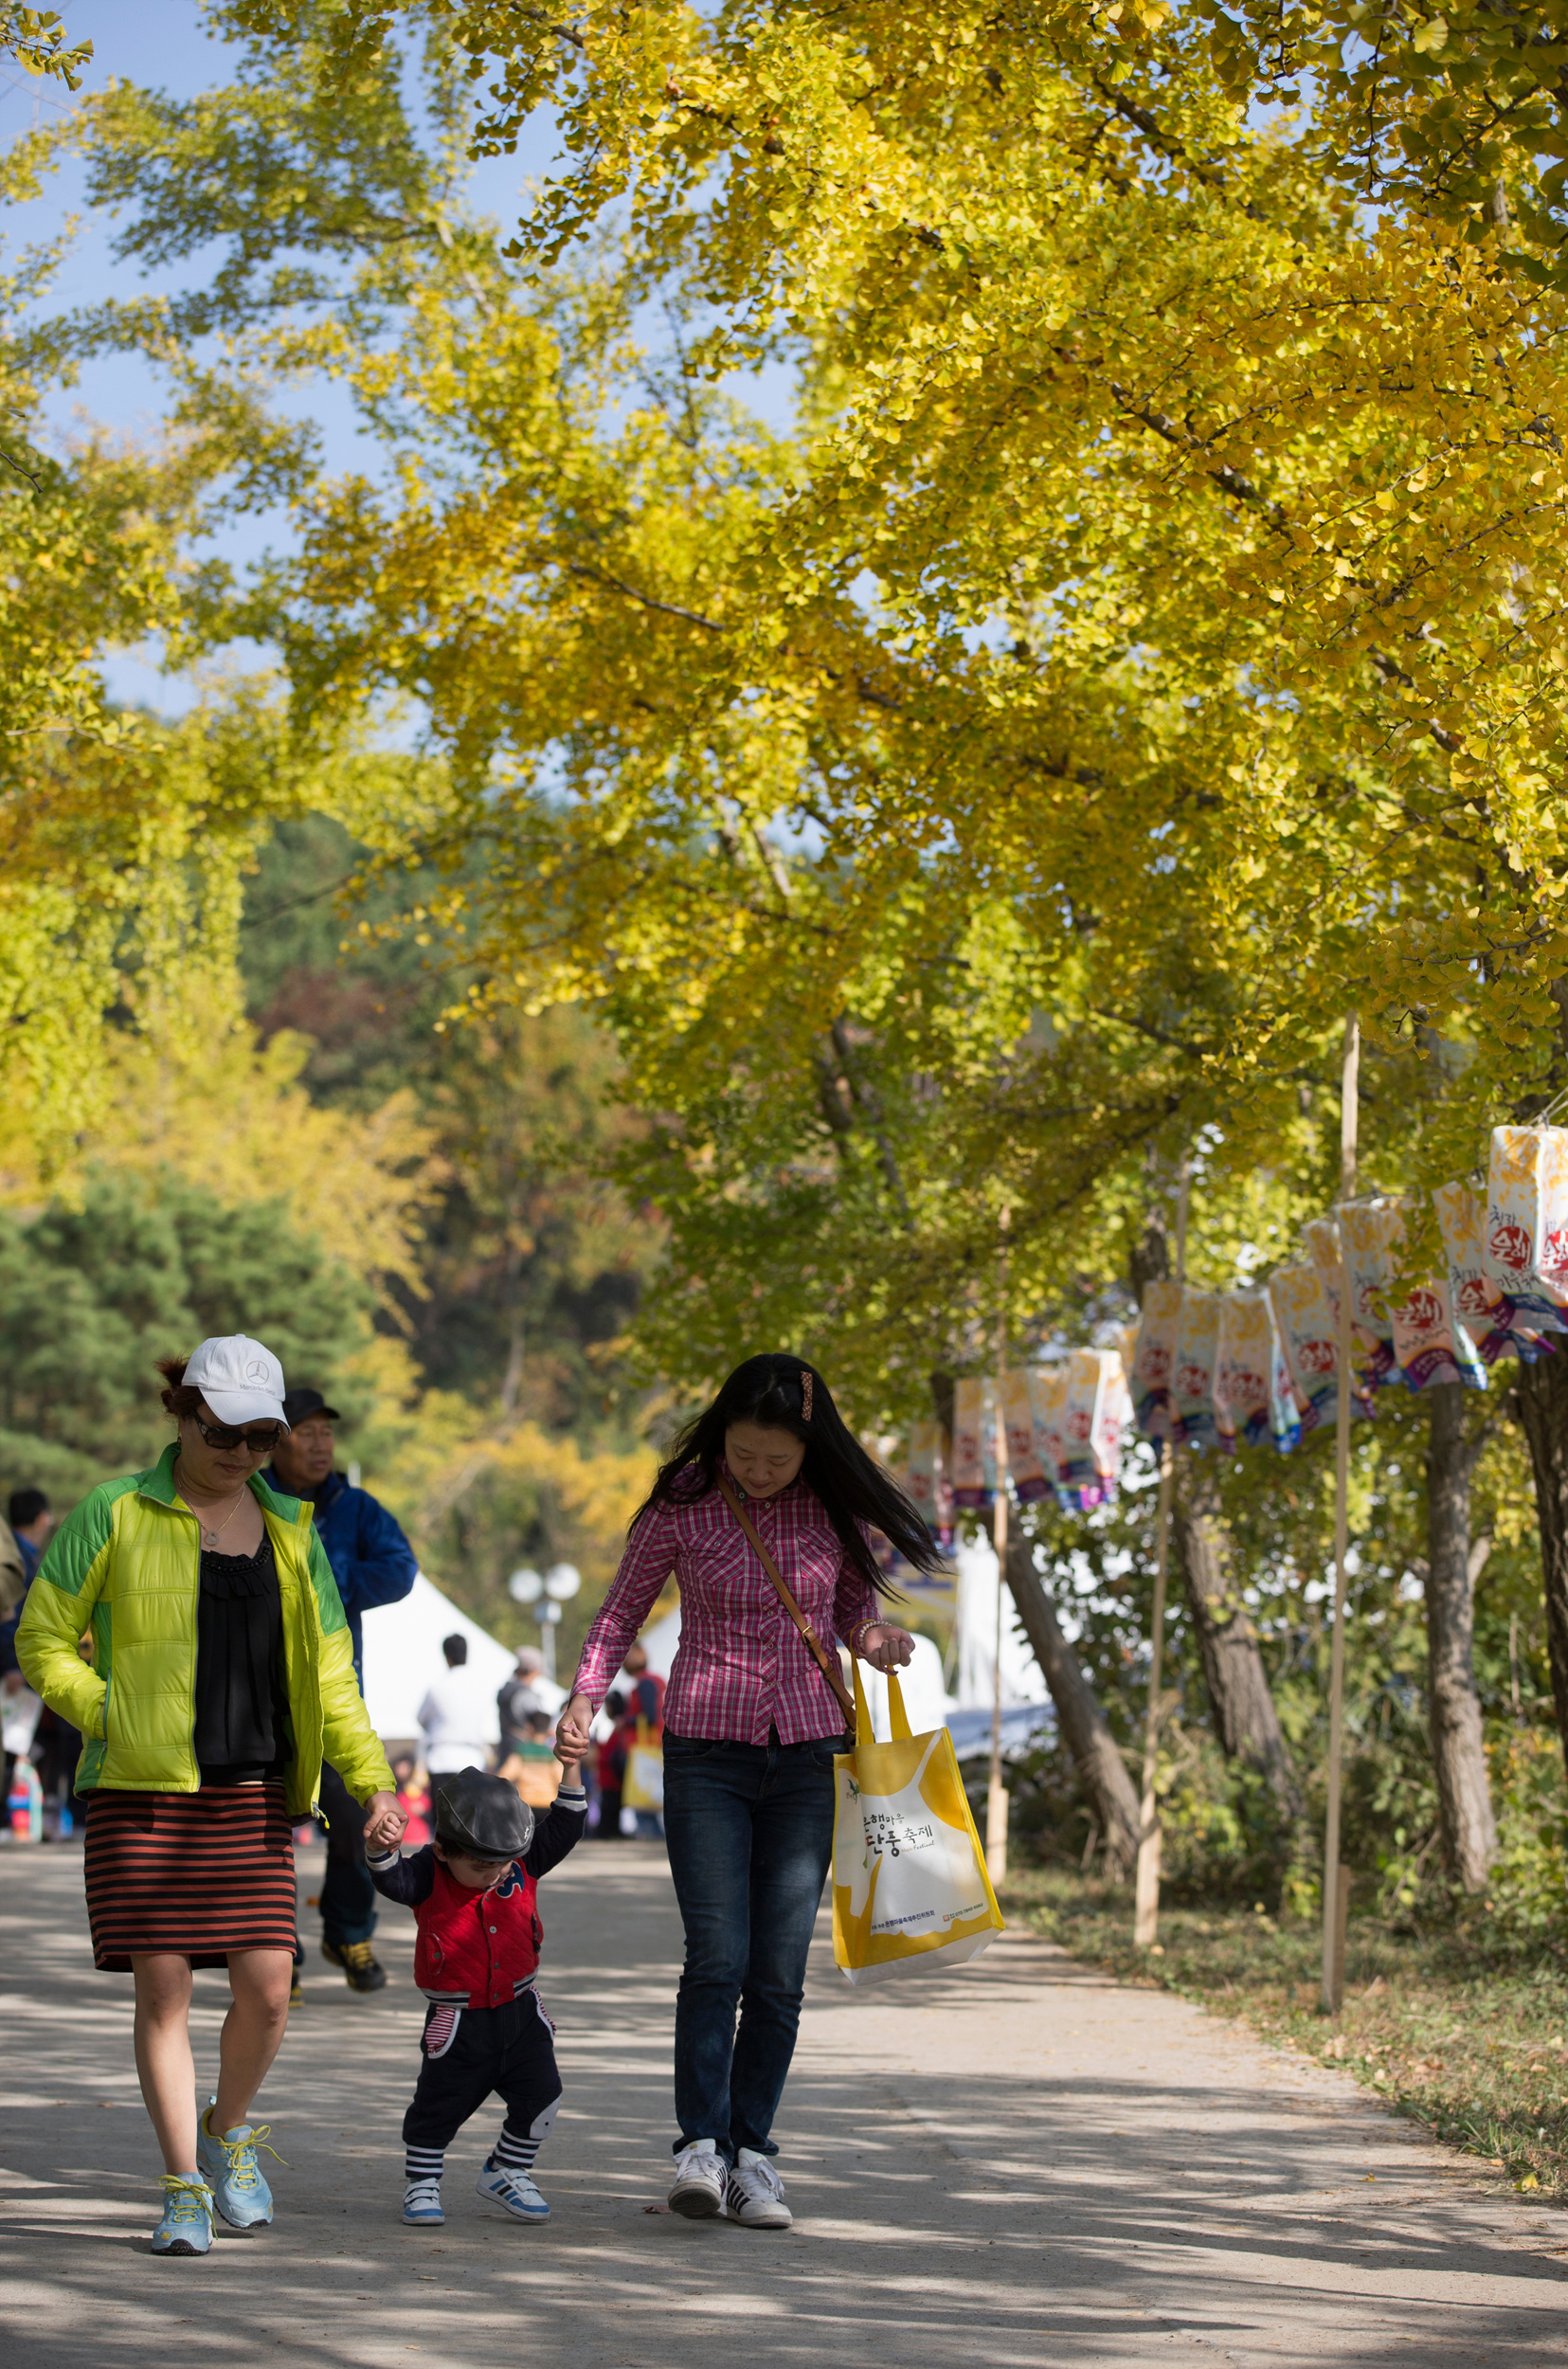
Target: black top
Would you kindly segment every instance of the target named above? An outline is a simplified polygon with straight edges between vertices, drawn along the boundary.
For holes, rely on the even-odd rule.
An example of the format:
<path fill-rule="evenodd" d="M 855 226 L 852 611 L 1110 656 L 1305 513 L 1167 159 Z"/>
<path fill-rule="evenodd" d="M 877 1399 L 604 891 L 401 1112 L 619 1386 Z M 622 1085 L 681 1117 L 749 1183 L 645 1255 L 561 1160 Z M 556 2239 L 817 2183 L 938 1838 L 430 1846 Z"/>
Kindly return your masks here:
<path fill-rule="evenodd" d="M 265 1531 L 255 1554 L 243 1556 L 205 1549 L 201 1552 L 195 1684 L 194 1750 L 203 1784 L 230 1784 L 280 1775 L 291 1744 L 286 1701 L 279 1582 L 271 1537 Z"/>

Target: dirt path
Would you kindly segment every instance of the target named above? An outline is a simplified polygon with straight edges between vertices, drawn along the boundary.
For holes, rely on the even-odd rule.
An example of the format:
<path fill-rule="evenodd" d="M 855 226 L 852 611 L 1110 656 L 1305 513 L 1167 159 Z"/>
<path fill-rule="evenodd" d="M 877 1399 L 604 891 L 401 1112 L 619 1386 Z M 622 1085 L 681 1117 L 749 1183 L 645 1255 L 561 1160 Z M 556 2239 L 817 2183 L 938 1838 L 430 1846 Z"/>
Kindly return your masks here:
<path fill-rule="evenodd" d="M 661 1851 L 586 1845 L 544 1888 L 546 2002 L 559 2022 L 567 2106 L 538 2172 L 555 2214 L 546 2230 L 517 2228 L 480 2205 L 471 2183 L 500 2116 L 498 2103 L 449 2153 L 443 2232 L 403 2229 L 398 2125 L 412 2081 L 421 2011 L 411 1985 L 411 1921 L 388 1910 L 380 1939 L 393 1983 L 358 2000 L 315 1959 L 307 1999 L 261 2104 L 289 2167 L 271 2166 L 279 2212 L 271 2231 L 221 2237 L 204 2261 L 156 2261 L 148 2253 L 156 2165 L 131 2064 L 128 1980 L 92 1974 L 75 1852 L 22 1849 L 0 1854 L 0 2359 L 21 2369 L 119 2369 L 177 2360 L 310 2363 L 310 2369 L 657 2368 L 694 2360 L 913 2369 L 1024 2365 L 1405 2363 L 1415 2369 L 1568 2360 L 1568 2216 L 1526 2201 L 1386 2115 L 1341 2075 L 1279 2055 L 1167 1995 L 1120 1990 L 1034 1938 L 1010 1934 L 971 1970 L 877 1993 L 850 1993 L 819 1940 L 797 2067 L 778 2132 L 796 2228 L 783 2236 L 676 2220 L 660 2209 L 670 2135 L 669 2031 L 679 1935 Z M 220 1978 L 198 1976 L 198 2052 L 213 2057 Z"/>

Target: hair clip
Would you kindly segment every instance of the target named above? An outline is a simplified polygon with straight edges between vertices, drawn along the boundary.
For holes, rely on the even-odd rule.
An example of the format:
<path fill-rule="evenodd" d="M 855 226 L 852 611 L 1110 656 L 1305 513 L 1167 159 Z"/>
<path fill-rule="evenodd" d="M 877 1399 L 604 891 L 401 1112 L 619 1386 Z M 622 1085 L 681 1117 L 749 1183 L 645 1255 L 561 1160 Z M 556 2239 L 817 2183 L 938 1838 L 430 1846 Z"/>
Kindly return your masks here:
<path fill-rule="evenodd" d="M 801 1370 L 801 1380 L 802 1398 L 802 1420 L 808 1424 L 812 1418 L 812 1407 L 814 1376 L 810 1367 L 802 1366 Z"/>

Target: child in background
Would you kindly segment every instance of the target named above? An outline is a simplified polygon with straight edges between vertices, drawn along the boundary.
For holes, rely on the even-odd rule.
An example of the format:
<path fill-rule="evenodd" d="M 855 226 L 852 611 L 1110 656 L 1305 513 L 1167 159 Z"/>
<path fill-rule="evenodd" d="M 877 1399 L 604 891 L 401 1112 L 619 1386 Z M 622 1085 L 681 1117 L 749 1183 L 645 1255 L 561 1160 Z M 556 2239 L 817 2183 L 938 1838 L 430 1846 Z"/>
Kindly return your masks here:
<path fill-rule="evenodd" d="M 553 1749 L 554 1721 L 547 1711 L 536 1709 L 525 1712 L 522 1737 L 497 1773 L 515 1787 L 522 1800 L 536 1809 L 547 1808 L 555 1799 L 562 1770 Z"/>
<path fill-rule="evenodd" d="M 428 1781 L 421 1776 L 413 1754 L 405 1752 L 393 1757 L 390 1763 L 396 1783 L 397 1799 L 408 1821 L 402 1840 L 403 1848 L 411 1851 L 430 1842 L 432 1836 L 429 1820 L 430 1799 Z"/>
<path fill-rule="evenodd" d="M 477 2192 L 521 2221 L 544 2221 L 550 2209 L 531 2177 L 539 2147 L 553 2124 L 561 2095 L 551 2025 L 533 1989 L 543 1931 L 535 1906 L 537 1879 L 569 1854 L 585 1829 L 587 1799 L 572 1764 L 581 1754 L 568 1750 L 566 1779 L 554 1803 L 539 1819 L 509 1782 L 473 1767 L 441 1778 L 434 1786 L 435 1834 L 432 1843 L 404 1858 L 396 1852 L 368 1857 L 377 1890 L 413 1908 L 417 1929 L 415 1980 L 428 2000 L 419 2078 L 403 2127 L 406 2179 L 402 2218 L 410 2225 L 440 2226 L 444 2220 L 441 2193 L 445 2147 L 496 2090 L 507 2107 L 500 2137 L 481 2170 Z"/>

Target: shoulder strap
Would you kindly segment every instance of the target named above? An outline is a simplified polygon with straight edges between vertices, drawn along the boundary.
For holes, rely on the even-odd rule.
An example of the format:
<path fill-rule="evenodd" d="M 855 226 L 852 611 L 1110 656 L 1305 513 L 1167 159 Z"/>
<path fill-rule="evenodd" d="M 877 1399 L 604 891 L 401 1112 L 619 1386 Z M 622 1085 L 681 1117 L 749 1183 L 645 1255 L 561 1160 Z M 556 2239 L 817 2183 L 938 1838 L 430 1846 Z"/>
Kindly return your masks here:
<path fill-rule="evenodd" d="M 773 1558 L 722 1473 L 715 1474 L 716 1485 L 762 1564 L 766 1573 L 799 1633 L 812 1654 L 844 1713 L 846 1727 L 855 1721 L 855 1705 L 837 1661 L 820 1640 L 799 1602 L 785 1582 Z"/>

